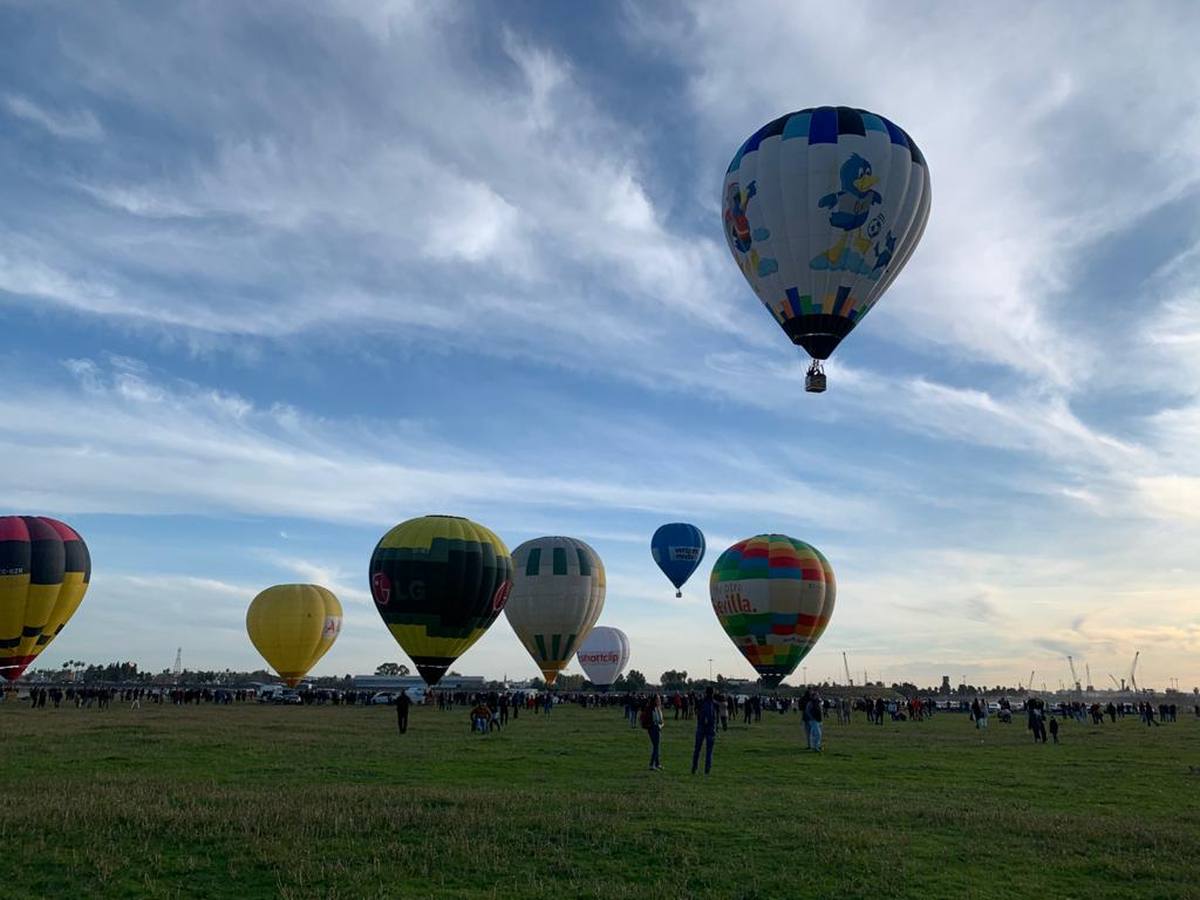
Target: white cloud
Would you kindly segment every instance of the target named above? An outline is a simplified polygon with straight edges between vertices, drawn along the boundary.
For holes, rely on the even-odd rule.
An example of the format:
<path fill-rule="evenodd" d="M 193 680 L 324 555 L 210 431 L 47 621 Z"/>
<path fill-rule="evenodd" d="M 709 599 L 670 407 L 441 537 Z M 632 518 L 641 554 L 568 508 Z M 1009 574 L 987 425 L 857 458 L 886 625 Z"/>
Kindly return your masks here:
<path fill-rule="evenodd" d="M 626 472 L 611 479 L 576 475 L 581 460 L 570 456 L 558 467 L 547 462 L 534 475 L 514 474 L 499 455 L 468 452 L 397 424 L 392 433 L 381 432 L 377 423 L 320 420 L 286 406 L 258 407 L 243 397 L 183 382 L 154 379 L 149 372 L 120 358 L 115 365 L 72 359 L 66 366 L 79 380 L 82 395 L 27 385 L 0 398 L 0 415 L 24 425 L 0 440 L 9 463 L 7 478 L 0 476 L 0 497 L 36 497 L 40 509 L 130 513 L 233 512 L 355 522 L 393 522 L 418 512 L 458 505 L 661 512 L 687 509 L 714 515 L 731 509 L 781 522 L 812 521 L 848 528 L 865 516 L 885 522 L 888 513 L 867 496 L 836 492 L 794 477 L 777 477 L 770 487 L 742 486 L 722 476 L 723 466 L 707 461 L 709 475 L 697 487 L 698 468 L 683 467 L 675 478 L 631 479 Z M 378 485 L 387 483 L 389 500 L 381 503 Z"/>
<path fill-rule="evenodd" d="M 69 112 L 53 111 L 39 105 L 27 97 L 7 93 L 3 98 L 3 104 L 10 114 L 25 121 L 34 123 L 56 137 L 70 140 L 97 141 L 104 137 L 104 132 L 94 114 L 88 110 Z"/>

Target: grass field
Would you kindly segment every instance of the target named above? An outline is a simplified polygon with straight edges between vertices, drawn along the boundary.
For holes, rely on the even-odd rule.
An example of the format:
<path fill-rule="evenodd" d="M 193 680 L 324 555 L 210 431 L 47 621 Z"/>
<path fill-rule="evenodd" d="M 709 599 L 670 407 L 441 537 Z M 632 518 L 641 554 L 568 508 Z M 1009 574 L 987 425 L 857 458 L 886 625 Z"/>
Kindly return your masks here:
<path fill-rule="evenodd" d="M 797 716 L 765 715 L 761 726 L 733 726 L 719 737 L 712 777 L 690 777 L 691 723 L 668 721 L 664 732 L 664 773 L 647 772 L 648 740 L 615 710 L 557 709 L 550 719 L 525 713 L 501 735 L 468 735 L 465 711 L 414 710 L 409 734 L 398 738 L 391 708 L 169 707 L 37 710 L 10 702 L 0 706 L 0 884 L 6 897 L 652 897 L 907 897 L 1200 898 L 1200 722 L 1192 717 L 1152 730 L 1131 719 L 1099 727 L 1064 724 L 1061 746 L 1034 746 L 1022 725 L 992 723 L 982 742 L 964 716 L 945 714 L 925 723 L 826 725 L 826 753 L 805 754 Z"/>

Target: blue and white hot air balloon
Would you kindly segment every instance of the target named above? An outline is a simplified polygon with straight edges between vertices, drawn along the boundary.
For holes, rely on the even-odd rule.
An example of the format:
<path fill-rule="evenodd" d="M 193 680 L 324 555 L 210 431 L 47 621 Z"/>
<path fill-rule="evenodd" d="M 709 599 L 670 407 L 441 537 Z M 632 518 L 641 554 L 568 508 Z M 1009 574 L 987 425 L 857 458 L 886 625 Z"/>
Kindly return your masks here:
<path fill-rule="evenodd" d="M 734 259 L 759 298 L 793 342 L 803 347 L 812 358 L 805 389 L 818 393 L 826 387 L 821 364 L 873 306 L 909 260 L 925 229 L 930 209 L 930 180 L 924 156 L 906 132 L 880 115 L 847 107 L 819 107 L 791 113 L 772 121 L 750 136 L 735 154 L 726 174 L 722 191 L 724 232 Z"/>
<path fill-rule="evenodd" d="M 651 541 L 651 549 L 653 557 L 658 566 L 677 589 L 676 597 L 681 597 L 681 588 L 700 564 L 705 554 L 705 539 L 699 528 L 688 523 L 671 523 L 663 525 L 656 530 Z"/>

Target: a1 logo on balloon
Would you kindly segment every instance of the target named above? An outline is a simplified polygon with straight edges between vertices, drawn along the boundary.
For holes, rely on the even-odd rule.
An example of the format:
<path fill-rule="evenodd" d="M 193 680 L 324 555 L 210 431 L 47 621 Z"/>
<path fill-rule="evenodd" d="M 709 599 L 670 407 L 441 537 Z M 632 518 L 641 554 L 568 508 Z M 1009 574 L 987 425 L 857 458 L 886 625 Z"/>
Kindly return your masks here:
<path fill-rule="evenodd" d="M 498 586 L 492 600 L 493 611 L 498 612 L 503 609 L 510 595 L 513 585 L 512 580 L 506 580 Z"/>

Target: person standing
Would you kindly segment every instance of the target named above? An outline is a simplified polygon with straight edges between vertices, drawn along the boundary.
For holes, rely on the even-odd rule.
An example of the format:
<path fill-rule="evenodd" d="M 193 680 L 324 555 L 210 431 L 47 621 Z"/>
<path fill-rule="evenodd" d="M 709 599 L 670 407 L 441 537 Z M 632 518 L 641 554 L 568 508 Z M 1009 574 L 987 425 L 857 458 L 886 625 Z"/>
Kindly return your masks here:
<path fill-rule="evenodd" d="M 802 722 L 806 738 L 806 749 L 813 750 L 813 738 L 811 725 L 812 721 L 810 713 L 810 704 L 812 697 L 812 691 L 807 688 L 800 701 L 800 710 L 802 718 Z"/>
<path fill-rule="evenodd" d="M 657 771 L 662 769 L 660 758 L 660 741 L 663 722 L 661 699 L 658 694 L 651 694 L 647 699 L 643 710 L 641 714 L 643 727 L 647 730 L 651 745 L 651 753 L 649 765 L 650 770 Z"/>
<path fill-rule="evenodd" d="M 814 691 L 805 709 L 806 714 L 810 749 L 816 752 L 821 752 L 823 712 L 823 703 L 818 691 Z"/>
<path fill-rule="evenodd" d="M 713 697 L 713 688 L 710 686 L 705 689 L 704 699 L 697 704 L 696 713 L 696 729 L 691 774 L 696 775 L 702 745 L 706 745 L 705 768 L 705 774 L 710 775 L 716 731 L 717 719 Z"/>
<path fill-rule="evenodd" d="M 407 691 L 402 689 L 396 699 L 397 719 L 399 734 L 403 735 L 407 732 L 409 711 L 411 701 L 407 694 Z"/>
<path fill-rule="evenodd" d="M 1028 729 L 1032 732 L 1035 743 L 1041 742 L 1043 738 L 1042 730 L 1043 726 L 1040 712 L 1038 699 L 1033 698 L 1027 701 L 1027 713 Z"/>
<path fill-rule="evenodd" d="M 1051 716 L 1049 727 L 1049 731 L 1054 743 L 1058 744 L 1059 723 L 1056 717 Z"/>

